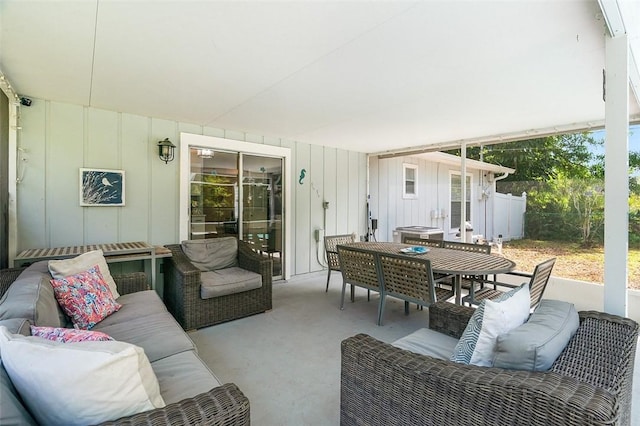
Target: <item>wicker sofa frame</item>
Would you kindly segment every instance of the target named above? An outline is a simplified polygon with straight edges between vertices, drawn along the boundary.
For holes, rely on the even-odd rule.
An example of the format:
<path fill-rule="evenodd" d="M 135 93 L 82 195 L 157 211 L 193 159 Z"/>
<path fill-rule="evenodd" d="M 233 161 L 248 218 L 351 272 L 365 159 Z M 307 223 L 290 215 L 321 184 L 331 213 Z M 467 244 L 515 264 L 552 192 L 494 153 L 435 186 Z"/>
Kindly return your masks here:
<path fill-rule="evenodd" d="M 163 408 L 151 410 L 113 421 L 103 423 L 102 425 L 140 426 L 145 425 L 223 425 L 246 426 L 250 425 L 250 407 L 249 400 L 234 383 L 227 383 L 195 396 L 167 405 Z M 114 280 L 121 295 L 149 289 L 146 275 L 143 271 L 119 275 L 113 275 Z M 9 268 L 0 271 L 0 298 L 2 296 L 25 268 Z"/>
<path fill-rule="evenodd" d="M 262 288 L 206 299 L 201 299 L 201 271 L 191 263 L 189 259 L 183 251 L 180 244 L 165 245 L 173 254 L 165 263 L 164 301 L 168 309 L 185 330 L 196 329 L 264 312 L 272 308 L 272 260 L 253 250 L 249 244 L 239 239 L 238 244 L 238 267 L 260 274 L 262 278 Z"/>
<path fill-rule="evenodd" d="M 409 352 L 362 334 L 351 337 L 342 342 L 341 401 L 341 425 L 582 425 L 630 425 L 630 419 L 633 371 L 639 325 L 632 320 L 599 312 L 587 311 L 579 313 L 580 327 L 549 372 L 518 371 L 459 364 Z M 474 309 L 445 302 L 438 302 L 430 307 L 430 328 L 457 338 L 461 335 Z"/>

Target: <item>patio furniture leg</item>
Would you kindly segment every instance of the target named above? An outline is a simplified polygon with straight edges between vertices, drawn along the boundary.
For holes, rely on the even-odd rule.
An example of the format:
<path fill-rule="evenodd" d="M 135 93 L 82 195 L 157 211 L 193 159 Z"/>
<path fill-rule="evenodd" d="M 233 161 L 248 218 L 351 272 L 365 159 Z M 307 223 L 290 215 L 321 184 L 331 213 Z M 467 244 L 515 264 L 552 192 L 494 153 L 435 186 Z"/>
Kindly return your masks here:
<path fill-rule="evenodd" d="M 409 302 L 407 301 L 405 301 L 404 304 L 405 315 L 409 316 Z"/>
<path fill-rule="evenodd" d="M 355 287 L 352 283 L 351 288 L 351 302 L 353 303 L 355 300 Z"/>
<path fill-rule="evenodd" d="M 378 312 L 378 316 L 377 325 L 380 326 L 382 325 L 382 321 L 384 310 L 385 295 L 381 292 L 380 295 L 380 299 Z"/>
<path fill-rule="evenodd" d="M 343 283 L 341 295 L 341 302 L 340 309 L 343 310 L 344 308 L 344 301 L 346 289 L 346 285 L 347 285 L 344 281 Z M 353 290 L 353 285 L 352 288 Z"/>
<path fill-rule="evenodd" d="M 328 271 L 326 287 L 326 291 L 324 292 L 328 292 L 328 290 L 331 274 L 331 270 L 329 267 Z"/>

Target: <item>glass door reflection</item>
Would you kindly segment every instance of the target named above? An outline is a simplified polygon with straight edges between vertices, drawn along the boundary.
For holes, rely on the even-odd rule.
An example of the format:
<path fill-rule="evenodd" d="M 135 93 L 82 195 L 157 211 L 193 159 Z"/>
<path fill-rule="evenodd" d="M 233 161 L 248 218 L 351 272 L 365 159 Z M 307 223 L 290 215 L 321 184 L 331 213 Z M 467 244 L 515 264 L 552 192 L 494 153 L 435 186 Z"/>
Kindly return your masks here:
<path fill-rule="evenodd" d="M 197 239 L 217 237 L 228 235 L 238 236 L 238 166 L 238 153 L 222 152 L 204 148 L 191 148 L 190 185 L 190 239 Z"/>
<path fill-rule="evenodd" d="M 241 196 L 242 202 L 241 206 L 242 216 L 242 239 L 251 243 L 255 249 L 265 254 L 273 259 L 274 276 L 282 275 L 282 247 L 283 233 L 282 220 L 283 216 L 282 205 L 282 176 L 283 160 L 278 158 L 246 154 L 242 154 L 242 192 Z"/>

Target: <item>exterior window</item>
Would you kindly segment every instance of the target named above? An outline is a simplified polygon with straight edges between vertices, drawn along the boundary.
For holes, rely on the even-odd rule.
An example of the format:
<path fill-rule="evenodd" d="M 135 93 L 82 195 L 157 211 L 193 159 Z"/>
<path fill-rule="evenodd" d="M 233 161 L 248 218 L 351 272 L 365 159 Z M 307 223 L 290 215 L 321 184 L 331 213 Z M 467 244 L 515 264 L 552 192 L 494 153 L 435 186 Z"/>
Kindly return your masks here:
<path fill-rule="evenodd" d="M 450 204 L 451 208 L 450 219 L 450 229 L 456 229 L 460 227 L 461 217 L 461 174 L 450 174 Z M 471 176 L 466 176 L 466 194 L 465 198 L 466 218 L 466 222 L 471 222 Z"/>
<path fill-rule="evenodd" d="M 403 198 L 417 198 L 418 174 L 418 166 L 411 164 L 403 164 Z"/>

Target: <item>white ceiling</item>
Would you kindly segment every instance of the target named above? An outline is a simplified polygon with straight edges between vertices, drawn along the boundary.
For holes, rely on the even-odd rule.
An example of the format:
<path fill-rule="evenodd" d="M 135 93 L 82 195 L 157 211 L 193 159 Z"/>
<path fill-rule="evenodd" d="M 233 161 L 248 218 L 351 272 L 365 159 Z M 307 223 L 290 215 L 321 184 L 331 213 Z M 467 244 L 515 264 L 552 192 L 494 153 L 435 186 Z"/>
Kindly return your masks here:
<path fill-rule="evenodd" d="M 602 79 L 605 57 L 605 23 L 597 1 L 534 0 L 524 1 L 126 1 L 105 0 L 52 1 L 0 0 L 0 68 L 21 96 L 60 101 L 244 132 L 366 152 L 378 152 L 459 141 L 502 137 L 600 125 L 603 119 Z M 630 95 L 630 113 L 640 116 L 636 100 Z"/>

